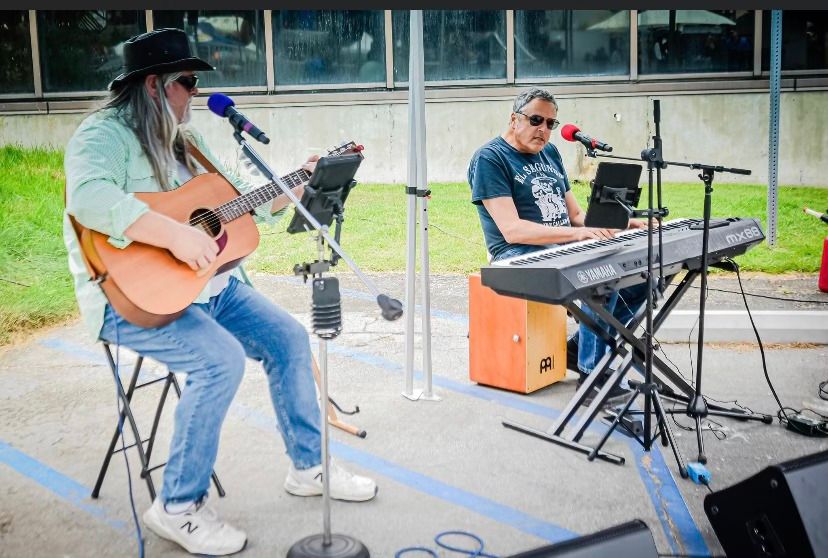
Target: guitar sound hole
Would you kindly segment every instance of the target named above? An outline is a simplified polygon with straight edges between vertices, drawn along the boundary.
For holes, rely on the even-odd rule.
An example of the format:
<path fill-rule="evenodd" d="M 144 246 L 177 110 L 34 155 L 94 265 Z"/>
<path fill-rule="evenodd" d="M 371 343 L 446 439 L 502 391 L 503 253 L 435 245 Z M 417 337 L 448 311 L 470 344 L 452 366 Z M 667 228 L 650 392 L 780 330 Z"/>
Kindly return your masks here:
<path fill-rule="evenodd" d="M 220 234 L 222 226 L 219 217 L 211 210 L 204 208 L 200 208 L 193 212 L 189 221 L 190 225 L 195 227 L 200 228 L 210 236 L 215 238 Z"/>

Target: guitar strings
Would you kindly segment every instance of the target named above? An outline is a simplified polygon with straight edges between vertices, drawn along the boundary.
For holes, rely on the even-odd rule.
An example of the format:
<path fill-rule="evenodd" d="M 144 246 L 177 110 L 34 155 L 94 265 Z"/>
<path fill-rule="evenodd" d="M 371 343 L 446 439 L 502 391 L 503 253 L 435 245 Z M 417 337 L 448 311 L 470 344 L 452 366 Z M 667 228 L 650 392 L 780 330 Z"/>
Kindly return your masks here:
<path fill-rule="evenodd" d="M 189 221 L 190 226 L 197 226 L 205 224 L 211 229 L 218 226 L 220 227 L 222 214 L 228 207 L 239 204 L 241 200 L 250 201 L 264 188 L 268 188 L 275 185 L 275 180 L 268 183 L 242 195 L 214 209 L 208 214 Z M 310 175 L 305 169 L 299 169 L 282 177 L 282 181 L 290 182 L 289 189 L 292 189 L 304 183 L 309 179 Z M 356 145 L 352 141 L 336 147 L 328 153 L 330 157 L 343 154 Z M 270 198 L 263 201 L 262 203 L 269 201 L 274 198 Z M 293 184 L 295 176 L 298 183 Z M 231 217 L 230 221 L 241 215 Z"/>
<path fill-rule="evenodd" d="M 199 216 L 188 223 L 192 226 L 199 226 L 203 224 L 210 228 L 221 226 L 221 218 L 228 207 L 232 207 L 239 204 L 241 200 L 252 201 L 263 189 L 276 186 L 275 182 L 270 182 L 236 198 L 216 208 L 206 215 Z M 302 171 L 296 171 L 288 175 L 284 176 L 281 180 L 285 182 L 289 182 L 289 188 L 292 189 L 304 183 L 306 181 L 299 178 Z M 294 185 L 294 175 L 298 181 Z M 270 200 L 264 200 L 265 202 Z"/>

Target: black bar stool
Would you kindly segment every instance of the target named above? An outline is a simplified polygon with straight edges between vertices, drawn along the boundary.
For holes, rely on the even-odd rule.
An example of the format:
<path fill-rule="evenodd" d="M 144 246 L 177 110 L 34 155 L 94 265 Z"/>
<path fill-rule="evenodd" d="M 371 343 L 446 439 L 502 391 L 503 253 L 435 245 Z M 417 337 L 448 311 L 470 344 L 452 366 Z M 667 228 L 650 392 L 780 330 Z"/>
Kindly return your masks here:
<path fill-rule="evenodd" d="M 150 462 L 160 419 L 169 390 L 171 385 L 180 400 L 181 388 L 174 373 L 169 370 L 166 376 L 157 378 L 138 384 L 139 377 L 144 356 L 138 355 L 126 392 L 116 369 L 116 365 L 109 343 L 103 342 L 104 351 L 115 380 L 119 398 L 122 406 L 119 419 L 104 459 L 93 490 L 91 494 L 92 498 L 98 498 L 104 478 L 113 455 L 123 450 L 136 447 L 141 463 L 140 477 L 146 481 L 151 500 L 155 500 L 156 492 L 151 473 L 155 470 L 165 466 L 166 462 L 151 466 Z M 163 382 L 162 392 L 158 402 L 149 437 L 145 439 L 142 438 L 130 406 L 135 390 L 147 387 L 158 382 Z M 122 448 L 115 449 L 120 434 L 118 424 L 124 424 L 125 418 L 129 424 L 133 434 L 134 442 Z M 225 492 L 214 470 L 211 477 L 220 497 L 225 497 Z"/>

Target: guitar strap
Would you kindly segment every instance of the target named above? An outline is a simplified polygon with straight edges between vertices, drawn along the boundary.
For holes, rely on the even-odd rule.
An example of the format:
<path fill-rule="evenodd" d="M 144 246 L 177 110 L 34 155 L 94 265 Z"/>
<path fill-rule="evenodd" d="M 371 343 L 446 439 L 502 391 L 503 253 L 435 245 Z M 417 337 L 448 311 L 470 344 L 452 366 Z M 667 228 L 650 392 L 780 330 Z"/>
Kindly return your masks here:
<path fill-rule="evenodd" d="M 187 143 L 188 151 L 204 168 L 208 172 L 221 174 L 220 172 L 212 163 L 192 142 L 188 141 Z"/>

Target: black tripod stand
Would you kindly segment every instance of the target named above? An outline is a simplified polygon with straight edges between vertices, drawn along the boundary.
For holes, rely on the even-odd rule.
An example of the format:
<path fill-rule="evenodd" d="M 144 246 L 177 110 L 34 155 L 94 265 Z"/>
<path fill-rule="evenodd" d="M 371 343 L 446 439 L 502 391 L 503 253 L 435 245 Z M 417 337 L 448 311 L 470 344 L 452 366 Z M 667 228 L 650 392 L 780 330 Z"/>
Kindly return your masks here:
<path fill-rule="evenodd" d="M 634 434 L 645 450 L 649 451 L 655 438 L 660 435 L 663 445 L 670 445 L 682 477 L 688 477 L 687 470 L 669 424 L 656 382 L 653 377 L 653 326 L 654 292 L 657 287 L 660 294 L 664 292 L 665 285 L 663 271 L 661 226 L 658 227 L 658 241 L 659 274 L 657 283 L 654 277 L 653 264 L 653 221 L 657 219 L 660 225 L 669 212 L 663 207 L 661 193 L 661 169 L 665 167 L 662 155 L 662 146 L 660 134 L 660 100 L 654 100 L 654 111 L 655 133 L 653 137 L 653 148 L 642 151 L 641 159 L 647 162 L 648 180 L 648 209 L 643 211 L 624 206 L 631 217 L 644 217 L 647 221 L 647 248 L 646 289 L 644 345 L 644 382 L 636 385 L 632 395 L 621 410 L 616 415 L 610 427 L 588 456 L 591 461 L 600 453 L 601 449 L 614 430 L 629 412 L 631 407 L 640 394 L 644 396 L 644 417 L 641 438 Z M 624 327 L 608 312 L 601 307 L 597 312 L 609 325 Z M 655 169 L 657 175 L 658 197 L 658 208 L 654 207 L 654 187 L 653 173 Z M 621 368 L 627 370 L 632 363 L 635 348 L 625 358 Z M 655 413 L 657 430 L 652 428 L 652 417 Z M 595 150 L 588 150 L 588 155 L 596 157 Z M 620 205 L 625 206 L 621 200 L 617 200 Z"/>
<path fill-rule="evenodd" d="M 707 291 L 709 228 L 726 225 L 725 220 L 711 224 L 710 216 L 713 175 L 716 171 L 750 175 L 751 170 L 730 168 L 694 163 L 690 164 L 664 161 L 662 157 L 660 131 L 660 100 L 654 100 L 654 113 L 655 131 L 653 148 L 642 151 L 641 158 L 647 162 L 649 180 L 648 211 L 640 212 L 627 207 L 631 216 L 646 216 L 651 220 L 648 224 L 648 249 L 646 326 L 644 335 L 645 347 L 645 380 L 635 386 L 633 395 L 616 415 L 608 430 L 590 455 L 592 460 L 618 425 L 630 414 L 641 412 L 629 410 L 639 394 L 644 394 L 645 398 L 643 438 L 641 442 L 645 450 L 649 450 L 655 435 L 651 433 L 651 411 L 653 407 L 661 428 L 662 443 L 669 442 L 678 461 L 680 474 L 686 478 L 687 473 L 669 427 L 660 394 L 667 398 L 686 403 L 686 414 L 695 420 L 698 448 L 698 462 L 703 464 L 707 461 L 704 451 L 701 420 L 711 414 L 744 420 L 757 420 L 767 423 L 772 422 L 772 417 L 737 410 L 718 407 L 711 410 L 701 391 L 705 304 Z M 653 358 L 653 344 L 652 295 L 654 289 L 652 263 L 652 217 L 660 219 L 668 213 L 661 205 L 661 169 L 666 167 L 668 164 L 702 170 L 699 177 L 705 185 L 705 193 L 703 222 L 699 225 L 691 225 L 690 229 L 702 228 L 702 244 L 701 257 L 695 269 L 692 265 L 688 276 L 691 282 L 696 275 L 701 275 L 701 293 L 699 305 L 699 324 L 697 368 L 692 397 L 682 396 L 671 391 L 666 394 L 664 385 L 656 381 L 652 372 Z M 661 258 L 662 250 L 661 226 L 659 228 L 659 265 L 658 292 L 663 293 L 666 288 Z M 657 171 L 658 209 L 653 209 L 653 184 L 652 175 L 654 167 Z M 605 157 L 633 160 L 623 157 L 601 155 Z M 588 150 L 588 155 L 596 157 L 594 150 Z M 687 277 L 682 285 L 689 286 Z"/>

